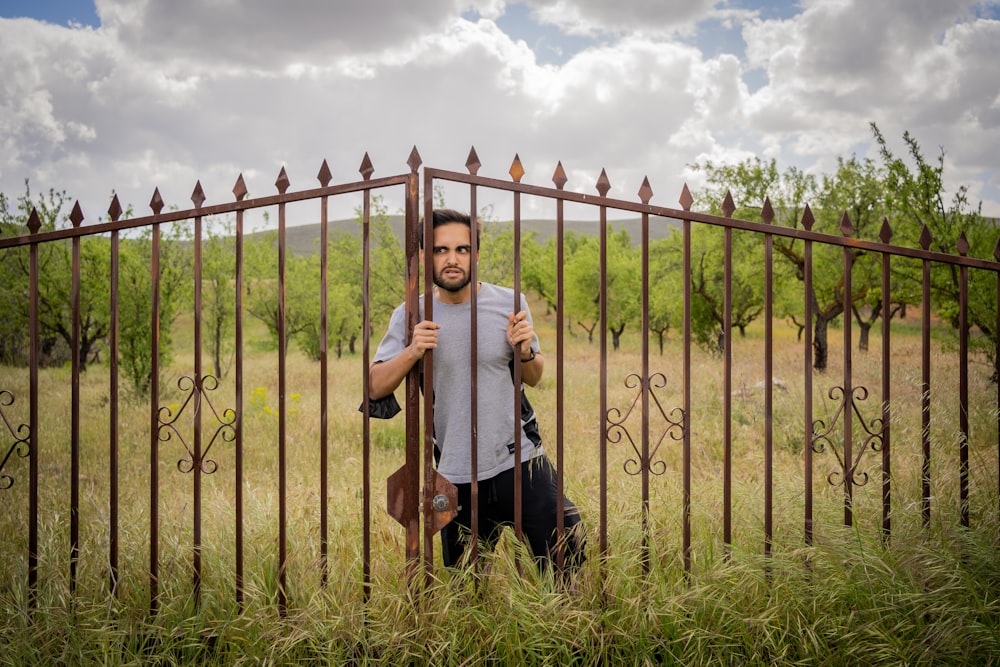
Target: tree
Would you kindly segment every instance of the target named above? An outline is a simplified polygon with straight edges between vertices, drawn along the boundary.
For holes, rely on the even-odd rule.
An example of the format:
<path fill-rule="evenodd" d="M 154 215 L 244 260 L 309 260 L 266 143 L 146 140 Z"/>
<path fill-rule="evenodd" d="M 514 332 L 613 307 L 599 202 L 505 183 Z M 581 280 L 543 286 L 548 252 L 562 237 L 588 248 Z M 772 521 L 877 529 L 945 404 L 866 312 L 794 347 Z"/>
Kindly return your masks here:
<path fill-rule="evenodd" d="M 968 255 L 992 259 L 996 242 L 997 224 L 983 217 L 980 204 L 973 206 L 969 199 L 967 185 L 959 186 L 948 202 L 945 198 L 944 178 L 945 152 L 941 148 L 935 165 L 927 161 L 917 140 L 908 132 L 904 132 L 903 139 L 912 165 L 894 154 L 876 124 L 872 122 L 871 129 L 879 148 L 886 175 L 886 208 L 893 213 L 890 218 L 895 232 L 904 238 L 920 239 L 924 228 L 929 234 L 929 249 L 955 255 L 962 235 L 968 244 Z M 996 277 L 991 272 L 969 271 L 969 324 L 980 329 L 984 334 L 983 338 L 970 337 L 970 343 L 982 351 L 994 364 L 994 382 L 998 377 L 996 352 L 997 334 L 995 329 Z M 957 328 L 960 285 L 960 269 L 950 264 L 936 267 L 932 272 L 932 288 L 937 313 Z M 912 273 L 909 277 L 910 289 L 918 291 L 921 279 Z"/>
<path fill-rule="evenodd" d="M 638 254 L 626 230 L 622 229 L 619 233 L 609 232 L 606 249 L 606 325 L 612 336 L 613 349 L 619 349 L 622 334 L 628 325 L 634 325 L 640 315 L 641 299 L 641 279 Z M 577 246 L 566 267 L 567 305 L 578 319 L 578 324 L 588 332 L 588 340 L 592 343 L 593 333 L 599 323 L 600 311 L 600 245 L 598 239 L 584 236 L 584 241 Z"/>
<path fill-rule="evenodd" d="M 697 164 L 693 168 L 705 171 L 710 187 L 696 195 L 699 205 L 717 215 L 722 213 L 722 204 L 728 192 L 735 206 L 734 217 L 753 220 L 760 220 L 760 207 L 769 199 L 775 213 L 774 224 L 785 224 L 790 220 L 794 222 L 804 206 L 807 195 L 814 187 L 813 179 L 793 167 L 783 174 L 778 171 L 776 161 L 765 162 L 756 158 L 735 165 Z M 701 346 L 722 351 L 723 337 L 729 333 L 724 330 L 724 229 L 698 225 L 692 229 L 692 331 Z M 732 233 L 732 326 L 745 335 L 746 327 L 763 313 L 765 298 L 762 266 L 764 255 L 763 236 L 734 229 Z M 792 271 L 785 265 L 775 261 L 772 299 L 777 308 L 777 315 L 783 317 L 795 312 L 795 301 L 786 300 L 788 281 L 781 278 Z M 778 256 L 786 255 L 790 244 L 774 235 L 774 248 Z M 801 295 L 797 305 L 801 311 Z"/>
<path fill-rule="evenodd" d="M 38 245 L 38 322 L 41 338 L 42 363 L 57 364 L 70 360 L 73 340 L 72 298 L 72 242 L 67 240 L 46 243 Z M 110 271 L 106 240 L 88 237 L 80 240 L 79 343 L 80 370 L 85 371 L 97 344 L 107 335 L 109 328 L 109 301 L 106 277 Z M 17 200 L 16 213 L 12 211 L 6 197 L 0 198 L 0 215 L 7 230 L 16 234 L 27 234 L 27 220 L 33 209 L 41 220 L 41 231 L 50 231 L 66 225 L 68 197 L 65 192 L 52 189 L 33 200 L 29 184 L 26 179 L 24 194 Z M 29 274 L 28 253 L 26 249 L 4 252 L 5 273 L 11 280 L 10 285 L 22 284 L 22 288 L 12 295 L 14 303 L 5 305 L 11 316 L 6 337 L 10 350 L 26 349 L 28 306 L 27 281 Z M 23 337 L 21 342 L 13 342 L 19 337 Z"/>
<path fill-rule="evenodd" d="M 148 390 L 151 370 L 151 314 L 150 279 L 151 253 L 148 230 L 143 234 L 123 237 L 120 244 L 119 345 L 121 367 L 135 390 L 142 393 Z M 38 245 L 38 301 L 41 363 L 61 363 L 71 358 L 73 325 L 72 318 L 72 241 L 55 241 Z M 86 236 L 80 239 L 80 365 L 83 372 L 95 358 L 111 327 L 110 294 L 110 240 L 103 236 Z M 4 360 L 10 363 L 27 363 L 28 327 L 28 250 L 24 247 L 0 252 L 0 272 L 5 286 L 11 286 L 0 320 L 0 347 Z M 24 195 L 18 199 L 16 210 L 12 210 L 8 199 L 0 193 L 0 218 L 5 234 L 26 234 L 28 217 L 33 209 L 38 212 L 44 230 L 58 228 L 68 222 L 65 210 L 68 200 L 67 194 L 53 189 L 33 200 L 27 180 Z M 165 364 L 171 353 L 170 327 L 175 313 L 175 296 L 187 277 L 180 265 L 182 247 L 169 227 L 163 239 L 159 260 L 160 274 L 160 361 Z"/>

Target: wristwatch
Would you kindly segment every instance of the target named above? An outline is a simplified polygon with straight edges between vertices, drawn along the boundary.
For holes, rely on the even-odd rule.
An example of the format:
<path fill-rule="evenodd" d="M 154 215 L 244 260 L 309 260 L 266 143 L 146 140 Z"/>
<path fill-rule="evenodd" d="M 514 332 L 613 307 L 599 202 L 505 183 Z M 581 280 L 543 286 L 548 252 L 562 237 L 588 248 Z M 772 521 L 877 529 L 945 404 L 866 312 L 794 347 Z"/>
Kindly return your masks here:
<path fill-rule="evenodd" d="M 527 363 L 532 361 L 535 359 L 536 355 L 535 351 L 532 349 L 529 357 L 525 359 L 520 359 L 521 363 Z"/>

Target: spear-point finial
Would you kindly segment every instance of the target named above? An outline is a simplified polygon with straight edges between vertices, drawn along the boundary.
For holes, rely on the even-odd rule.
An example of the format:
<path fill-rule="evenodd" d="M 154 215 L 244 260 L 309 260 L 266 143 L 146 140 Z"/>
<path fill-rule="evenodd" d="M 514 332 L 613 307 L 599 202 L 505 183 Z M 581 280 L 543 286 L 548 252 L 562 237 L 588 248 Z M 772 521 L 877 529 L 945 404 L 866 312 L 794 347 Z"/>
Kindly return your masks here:
<path fill-rule="evenodd" d="M 278 190 L 279 194 L 285 194 L 290 186 L 290 181 L 287 175 L 286 169 L 283 165 L 275 182 L 275 185 Z"/>
<path fill-rule="evenodd" d="M 232 191 L 237 201 L 242 201 L 246 197 L 248 193 L 243 175 L 240 173 L 235 183 Z"/>
<path fill-rule="evenodd" d="M 466 162 L 466 167 L 471 175 L 477 175 L 479 169 L 481 164 L 475 149 L 473 145 Z"/>
<path fill-rule="evenodd" d="M 643 182 L 638 192 L 640 200 L 643 204 L 648 204 L 653 194 L 648 178 L 648 176 L 644 176 Z"/>
<path fill-rule="evenodd" d="M 192 193 L 191 200 L 194 204 L 196 208 L 201 208 L 203 204 L 206 199 L 200 180 L 196 182 L 196 185 Z"/>
<path fill-rule="evenodd" d="M 606 196 L 610 189 L 610 181 L 603 167 L 596 184 L 596 188 L 601 197 L 606 197 Z"/>
<path fill-rule="evenodd" d="M 84 216 L 78 200 L 75 203 L 70 215 L 69 218 L 74 228 L 78 228 L 81 224 L 84 219 Z"/>
<path fill-rule="evenodd" d="M 113 194 L 113 198 L 108 210 L 108 214 L 111 221 L 114 222 L 118 221 L 123 213 L 123 210 L 120 204 L 119 198 L 117 194 Z"/>
<path fill-rule="evenodd" d="M 525 173 L 525 171 L 521 162 L 518 154 L 515 154 L 512 164 L 508 172 L 514 181 L 515 182 L 519 182 Z"/>
<path fill-rule="evenodd" d="M 322 187 L 327 187 L 332 180 L 332 173 L 329 167 L 326 159 L 324 159 L 317 175 L 317 179 Z"/>
<path fill-rule="evenodd" d="M 567 182 L 568 179 L 560 160 L 553 174 L 552 180 L 558 190 L 562 190 Z"/>

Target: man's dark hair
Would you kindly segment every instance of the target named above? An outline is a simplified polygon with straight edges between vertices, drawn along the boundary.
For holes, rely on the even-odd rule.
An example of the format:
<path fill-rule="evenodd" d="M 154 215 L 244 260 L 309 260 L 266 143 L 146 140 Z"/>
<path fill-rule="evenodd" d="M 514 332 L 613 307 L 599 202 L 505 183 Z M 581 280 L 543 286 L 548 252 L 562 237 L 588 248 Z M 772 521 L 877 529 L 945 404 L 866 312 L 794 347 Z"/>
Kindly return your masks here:
<path fill-rule="evenodd" d="M 466 213 L 452 209 L 434 209 L 432 213 L 432 229 L 436 228 L 443 225 L 456 223 L 463 224 L 471 229 L 471 221 L 470 216 Z M 419 246 L 422 250 L 424 246 L 424 231 L 423 220 L 421 220 L 418 226 L 418 238 Z M 482 228 L 481 224 L 477 222 L 476 228 L 477 236 L 481 234 Z"/>

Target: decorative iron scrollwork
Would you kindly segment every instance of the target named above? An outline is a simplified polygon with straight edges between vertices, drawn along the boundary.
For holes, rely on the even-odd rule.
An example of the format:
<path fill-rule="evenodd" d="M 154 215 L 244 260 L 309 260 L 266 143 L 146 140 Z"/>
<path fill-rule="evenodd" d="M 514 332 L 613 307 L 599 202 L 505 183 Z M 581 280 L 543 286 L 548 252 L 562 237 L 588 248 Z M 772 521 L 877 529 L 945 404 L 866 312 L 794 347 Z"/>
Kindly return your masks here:
<path fill-rule="evenodd" d="M 177 469 L 183 473 L 191 473 L 198 465 L 202 474 L 212 474 L 219 468 L 216 460 L 206 458 L 214 443 L 220 439 L 225 442 L 234 442 L 236 437 L 235 425 L 237 417 L 236 411 L 228 407 L 221 414 L 216 410 L 207 393 L 217 389 L 219 382 L 213 375 L 204 375 L 200 383 L 192 376 L 183 376 L 178 379 L 177 385 L 179 389 L 187 394 L 184 401 L 174 414 L 169 406 L 161 406 L 158 411 L 158 420 L 159 424 L 157 437 L 162 442 L 168 442 L 175 436 L 179 439 L 188 456 L 177 461 Z M 192 401 L 199 410 L 202 402 L 207 405 L 218 425 L 200 456 L 200 461 L 195 462 L 195 454 L 177 427 L 177 421 Z M 200 399 L 195 401 L 197 395 Z"/>
<path fill-rule="evenodd" d="M 869 482 L 869 474 L 863 471 L 859 473 L 858 468 L 862 458 L 867 451 L 878 452 L 882 449 L 885 426 L 880 416 L 866 422 L 857 404 L 868 399 L 869 391 L 863 386 L 854 387 L 850 395 L 841 386 L 833 386 L 828 393 L 829 398 L 839 403 L 836 411 L 829 426 L 822 420 L 813 420 L 811 446 L 815 453 L 824 453 L 829 446 L 841 467 L 830 472 L 827 476 L 828 483 L 832 486 L 838 486 L 844 482 L 845 459 L 843 454 L 836 446 L 830 436 L 839 421 L 847 412 L 848 403 L 867 435 L 847 469 L 850 476 L 850 484 L 861 488 Z"/>
<path fill-rule="evenodd" d="M 0 464 L 0 490 L 10 489 L 16 481 L 12 475 L 3 471 L 7 463 L 15 453 L 20 458 L 27 458 L 30 454 L 30 426 L 23 423 L 15 428 L 2 408 L 12 406 L 15 401 L 14 395 L 9 391 L 3 389 L 0 393 L 0 417 L 14 440 L 6 452 Z"/>
<path fill-rule="evenodd" d="M 668 435 L 675 441 L 682 440 L 684 433 L 684 411 L 680 408 L 674 408 L 669 413 L 665 410 L 653 389 L 665 389 L 667 382 L 665 376 L 661 373 L 652 374 L 645 383 L 639 374 L 632 373 L 625 378 L 624 385 L 630 389 L 638 389 L 625 413 L 617 408 L 610 408 L 606 415 L 608 426 L 607 436 L 609 444 L 617 444 L 627 439 L 636 457 L 626 459 L 623 465 L 625 472 L 630 475 L 638 475 L 645 471 L 655 475 L 663 475 L 666 471 L 666 463 L 661 459 L 656 458 L 659 447 Z M 641 449 L 625 425 L 632 413 L 640 403 L 643 395 L 647 391 L 666 425 L 649 451 L 648 459 L 644 459 Z"/>

